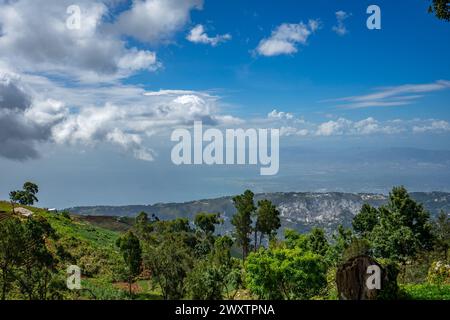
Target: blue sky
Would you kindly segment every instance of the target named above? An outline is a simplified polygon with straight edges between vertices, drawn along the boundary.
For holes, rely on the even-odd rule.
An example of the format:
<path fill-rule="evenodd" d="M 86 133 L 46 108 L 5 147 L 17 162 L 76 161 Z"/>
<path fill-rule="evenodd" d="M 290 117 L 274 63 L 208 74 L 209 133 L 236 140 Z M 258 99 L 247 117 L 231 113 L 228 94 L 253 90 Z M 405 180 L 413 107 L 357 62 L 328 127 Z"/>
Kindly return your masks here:
<path fill-rule="evenodd" d="M 450 45 L 448 23 L 443 22 L 424 12 L 427 8 L 427 2 L 418 0 L 407 3 L 383 1 L 379 2 L 382 10 L 382 31 L 371 31 L 366 28 L 366 9 L 371 1 L 281 1 L 275 5 L 270 1 L 234 1 L 205 3 L 203 11 L 193 11 L 192 20 L 210 27 L 213 33 L 232 33 L 233 40 L 214 48 L 203 45 L 194 45 L 186 41 L 181 33 L 177 38 L 177 45 L 161 48 L 160 55 L 164 62 L 164 70 L 148 77 L 144 75 L 130 80 L 136 83 L 146 83 L 147 88 L 155 90 L 174 86 L 196 90 L 208 90 L 212 88 L 223 91 L 227 102 L 244 106 L 241 111 L 249 113 L 270 112 L 275 105 L 284 110 L 313 116 L 318 112 L 334 112 L 332 104 L 318 102 L 322 100 L 351 95 L 364 94 L 377 87 L 392 86 L 409 83 L 427 83 L 447 78 L 450 73 L 450 64 L 446 62 Z M 297 54 L 272 57 L 254 57 L 250 52 L 256 48 L 261 39 L 267 37 L 274 28 L 283 23 L 299 23 L 311 19 L 321 19 L 323 26 Z M 414 105 L 406 111 L 399 108 L 353 112 L 341 113 L 351 117 L 377 114 L 382 117 L 414 115 L 430 117 L 445 114 L 447 96 L 432 100 L 434 110 L 424 110 L 423 106 Z M 345 36 L 337 36 L 331 29 L 336 23 L 335 13 L 339 9 L 352 14 L 345 22 L 348 32 Z"/>
<path fill-rule="evenodd" d="M 73 30 L 67 28 L 67 9 L 74 2 L 63 0 L 19 0 L 14 2 L 0 1 L 0 198 L 7 198 L 9 190 L 18 188 L 26 180 L 33 180 L 41 186 L 41 206 L 60 207 L 91 204 L 128 204 L 179 201 L 235 194 L 249 187 L 258 192 L 275 191 L 314 191 L 385 192 L 397 183 L 417 191 L 450 190 L 450 60 L 450 24 L 427 13 L 429 1 L 289 1 L 115 0 L 77 1 L 80 11 L 80 28 Z M 180 127 L 190 128 L 195 120 L 206 120 L 218 128 L 281 128 L 280 172 L 274 177 L 261 177 L 255 166 L 175 166 L 170 160 L 170 131 Z M 374 3 L 381 8 L 381 30 L 368 30 L 366 8 Z"/>

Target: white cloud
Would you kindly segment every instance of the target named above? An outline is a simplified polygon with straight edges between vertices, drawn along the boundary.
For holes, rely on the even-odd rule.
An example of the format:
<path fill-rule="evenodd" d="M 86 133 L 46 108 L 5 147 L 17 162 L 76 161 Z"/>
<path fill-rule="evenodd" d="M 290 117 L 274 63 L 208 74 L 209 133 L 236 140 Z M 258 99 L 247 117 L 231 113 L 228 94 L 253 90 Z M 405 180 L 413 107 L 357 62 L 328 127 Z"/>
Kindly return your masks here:
<path fill-rule="evenodd" d="M 4 72 L 0 69 L 0 139 L 1 143 L 0 152 L 0 156 L 11 159 L 17 159 L 21 160 L 26 159 L 35 158 L 39 155 L 35 146 L 40 142 L 44 142 L 49 140 L 51 135 L 51 129 L 49 123 L 55 120 L 50 117 L 45 115 L 45 112 L 31 112 L 35 108 L 33 99 L 29 92 L 27 87 L 18 75 Z M 58 106 L 47 107 L 45 103 L 42 103 L 37 106 L 43 110 L 47 109 L 50 115 Z"/>
<path fill-rule="evenodd" d="M 417 125 L 413 127 L 413 131 L 417 133 L 432 132 L 449 132 L 450 130 L 450 126 L 449 122 L 441 120 L 432 120 L 431 123 L 427 124 Z"/>
<path fill-rule="evenodd" d="M 291 113 L 281 111 L 279 112 L 275 109 L 268 114 L 268 118 L 271 119 L 275 119 L 284 120 L 282 119 L 290 120 L 294 118 L 294 115 Z"/>
<path fill-rule="evenodd" d="M 59 122 L 65 118 L 69 113 L 69 112 L 65 104 L 61 101 L 56 100 L 52 99 L 47 99 L 43 101 L 40 101 L 36 99 L 32 105 L 25 112 L 25 116 L 40 125 L 48 125 L 50 126 Z"/>
<path fill-rule="evenodd" d="M 306 129 L 301 129 L 293 127 L 289 127 L 282 126 L 280 129 L 280 135 L 289 137 L 290 136 L 307 136 L 309 133 L 310 132 Z"/>
<path fill-rule="evenodd" d="M 190 11 L 196 9 L 202 9 L 203 4 L 203 0 L 134 0 L 131 9 L 122 13 L 118 18 L 117 22 L 114 26 L 118 33 L 130 36 L 140 41 L 148 43 L 155 43 L 169 40 L 175 32 L 180 30 L 190 19 Z"/>
<path fill-rule="evenodd" d="M 350 127 L 351 123 L 352 122 L 348 120 L 343 118 L 340 118 L 336 121 L 328 121 L 319 125 L 316 132 L 316 135 L 322 136 L 341 135 Z"/>
<path fill-rule="evenodd" d="M 94 83 L 103 82 L 110 82 L 126 78 L 138 72 L 154 71 L 162 66 L 154 51 L 137 48 L 129 39 L 131 37 L 150 45 L 170 42 L 176 32 L 181 31 L 190 20 L 191 10 L 202 10 L 203 0 L 133 0 L 130 7 L 123 9 L 119 4 L 124 0 L 28 0 L 15 0 L 13 1 L 0 1 L 0 61 L 13 66 L 21 73 L 36 73 L 60 77 L 70 81 L 78 81 Z M 67 11 L 68 7 L 78 6 L 80 10 L 79 29 L 69 28 L 67 22 L 69 18 L 73 19 L 76 14 Z M 214 45 L 228 38 L 229 34 L 207 39 Z"/>
<path fill-rule="evenodd" d="M 344 23 L 344 22 L 347 18 L 351 16 L 351 14 L 349 14 L 341 10 L 335 13 L 337 21 L 337 25 L 333 26 L 332 29 L 335 33 L 341 36 L 342 36 L 348 33 L 348 31 Z"/>
<path fill-rule="evenodd" d="M 370 117 L 360 120 L 352 120 L 342 117 L 332 120 L 321 122 L 312 122 L 297 118 L 292 114 L 287 118 L 286 113 L 275 110 L 268 114 L 267 120 L 250 119 L 248 126 L 255 126 L 263 124 L 274 128 L 279 127 L 281 136 L 290 137 L 322 137 L 345 136 L 363 136 L 384 135 L 407 134 L 440 134 L 450 132 L 450 123 L 444 120 L 430 119 L 422 119 L 404 120 L 398 119 L 382 121 Z"/>
<path fill-rule="evenodd" d="M 54 140 L 61 144 L 75 144 L 91 145 L 104 142 L 109 142 L 119 146 L 125 151 L 131 151 L 136 158 L 143 160 L 153 160 L 155 153 L 153 149 L 144 146 L 147 137 L 169 130 L 175 126 L 184 125 L 189 126 L 196 120 L 202 120 L 205 124 L 214 125 L 219 125 L 225 122 L 229 122 L 233 117 L 219 114 L 216 99 L 200 92 L 199 94 L 180 95 L 175 97 L 171 96 L 146 96 L 142 95 L 140 101 L 135 101 L 128 105 L 119 106 L 108 103 L 102 106 L 82 108 L 78 113 L 67 116 L 64 121 L 53 127 L 52 132 Z"/>
<path fill-rule="evenodd" d="M 344 118 L 328 121 L 318 125 L 314 135 L 321 136 L 338 136 L 342 135 L 351 136 L 359 136 L 379 134 L 395 134 L 412 132 L 409 121 L 402 121 L 394 123 L 383 123 L 371 117 L 357 121 L 352 121 Z"/>
<path fill-rule="evenodd" d="M 149 161 L 153 161 L 155 152 L 149 148 L 145 148 L 141 146 L 142 142 L 142 138 L 138 134 L 126 133 L 117 128 L 115 128 L 106 135 L 106 139 L 111 142 L 119 145 L 123 147 L 126 151 L 131 150 L 135 158 L 140 160 Z"/>
<path fill-rule="evenodd" d="M 157 92 L 147 92 L 139 86 L 116 84 L 101 86 L 82 85 L 70 88 L 42 76 L 34 75 L 19 75 L 8 72 L 0 72 L 0 137 L 2 141 L 0 156 L 17 159 L 26 159 L 38 157 L 37 146 L 43 142 L 65 145 L 94 147 L 99 144 L 111 144 L 141 160 L 151 161 L 156 155 L 150 144 L 151 137 L 157 134 L 165 134 L 175 126 L 190 126 L 195 120 L 202 120 L 207 126 L 234 125 L 242 122 L 242 120 L 220 112 L 219 98 L 203 92 L 180 90 L 161 90 Z"/>
<path fill-rule="evenodd" d="M 435 82 L 423 84 L 409 84 L 378 89 L 375 93 L 365 95 L 345 97 L 337 99 L 327 100 L 324 102 L 337 102 L 341 103 L 338 107 L 348 109 L 355 109 L 371 107 L 383 107 L 409 105 L 424 96 L 420 94 L 450 89 L 450 81 L 444 80 L 439 80 Z"/>
<path fill-rule="evenodd" d="M 296 53 L 298 50 L 297 46 L 300 44 L 305 45 L 310 35 L 319 29 L 320 23 L 318 20 L 310 20 L 308 24 L 301 22 L 297 24 L 291 24 L 283 23 L 274 30 L 269 38 L 262 39 L 255 51 L 260 55 L 267 56 L 273 56 Z"/>
<path fill-rule="evenodd" d="M 190 31 L 186 38 L 189 41 L 195 43 L 209 44 L 212 46 L 217 46 L 219 43 L 224 42 L 230 40 L 232 38 L 230 34 L 217 35 L 213 37 L 208 36 L 203 25 L 199 24 L 198 24 Z"/>
<path fill-rule="evenodd" d="M 136 48 L 133 48 L 121 58 L 118 62 L 118 67 L 123 70 L 128 70 L 132 72 L 141 70 L 146 69 L 151 70 L 154 68 L 155 70 L 158 66 L 155 53 L 150 51 L 137 50 Z"/>
<path fill-rule="evenodd" d="M 144 95 L 149 96 L 174 96 L 187 94 L 191 94 L 195 93 L 194 91 L 184 90 L 160 90 L 158 91 L 153 91 L 145 92 Z"/>

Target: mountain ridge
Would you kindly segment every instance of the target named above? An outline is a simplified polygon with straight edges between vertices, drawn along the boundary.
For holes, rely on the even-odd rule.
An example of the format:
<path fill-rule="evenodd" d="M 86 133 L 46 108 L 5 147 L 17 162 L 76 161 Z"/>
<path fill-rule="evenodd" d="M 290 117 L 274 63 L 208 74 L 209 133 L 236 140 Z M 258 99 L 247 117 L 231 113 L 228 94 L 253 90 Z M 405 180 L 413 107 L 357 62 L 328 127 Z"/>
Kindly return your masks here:
<path fill-rule="evenodd" d="M 301 232 L 308 231 L 314 227 L 322 227 L 328 232 L 332 232 L 340 224 L 349 227 L 355 214 L 356 214 L 364 203 L 379 207 L 387 202 L 388 196 L 383 194 L 373 193 L 318 192 L 276 192 L 272 193 L 263 193 L 255 194 L 255 203 L 262 199 L 268 199 L 276 205 L 281 214 L 282 228 L 291 228 Z M 84 206 L 68 208 L 71 213 L 82 215 L 99 216 L 132 217 L 143 211 L 157 216 L 161 219 L 188 218 L 191 222 L 197 212 L 220 212 L 224 221 L 219 231 L 228 232 L 232 229 L 230 221 L 231 217 L 235 212 L 231 195 L 223 197 L 182 202 L 158 203 L 148 205 L 102 206 Z M 441 211 L 450 212 L 450 193 L 437 191 L 431 192 L 410 192 L 411 197 L 424 205 L 433 218 Z"/>

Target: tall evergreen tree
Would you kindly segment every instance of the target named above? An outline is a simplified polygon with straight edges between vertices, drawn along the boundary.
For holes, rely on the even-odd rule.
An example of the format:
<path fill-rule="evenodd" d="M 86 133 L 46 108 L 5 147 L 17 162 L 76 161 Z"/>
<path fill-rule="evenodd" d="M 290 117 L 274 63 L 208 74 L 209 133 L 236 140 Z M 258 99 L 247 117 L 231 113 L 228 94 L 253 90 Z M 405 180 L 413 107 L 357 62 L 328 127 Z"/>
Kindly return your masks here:
<path fill-rule="evenodd" d="M 378 222 L 379 214 L 378 210 L 368 204 L 364 204 L 361 209 L 359 213 L 353 218 L 352 225 L 355 232 L 359 235 L 363 236 L 367 235 L 371 232 Z"/>
<path fill-rule="evenodd" d="M 255 212 L 256 208 L 254 204 L 254 194 L 250 190 L 246 190 L 242 195 L 235 196 L 233 199 L 234 204 L 237 210 L 236 214 L 232 217 L 231 222 L 235 228 L 235 235 L 237 242 L 242 248 L 242 257 L 244 261 L 248 254 L 250 245 L 250 237 L 252 230 L 252 214 Z"/>
<path fill-rule="evenodd" d="M 427 250 L 431 248 L 433 244 L 433 240 L 432 227 L 429 214 L 423 207 L 423 206 L 412 199 L 404 187 L 394 187 L 389 196 L 388 204 L 379 209 L 379 219 L 370 236 L 375 254 L 382 257 L 404 262 L 408 258 L 413 256 L 420 250 Z"/>
<path fill-rule="evenodd" d="M 260 232 L 259 245 L 261 247 L 262 239 L 266 235 L 271 239 L 276 235 L 276 231 L 280 228 L 281 224 L 279 215 L 281 214 L 277 209 L 275 205 L 273 205 L 271 201 L 265 199 L 258 202 L 257 218 L 255 228 L 256 238 L 257 240 L 257 232 Z M 255 240 L 255 252 L 257 248 L 257 244 Z"/>

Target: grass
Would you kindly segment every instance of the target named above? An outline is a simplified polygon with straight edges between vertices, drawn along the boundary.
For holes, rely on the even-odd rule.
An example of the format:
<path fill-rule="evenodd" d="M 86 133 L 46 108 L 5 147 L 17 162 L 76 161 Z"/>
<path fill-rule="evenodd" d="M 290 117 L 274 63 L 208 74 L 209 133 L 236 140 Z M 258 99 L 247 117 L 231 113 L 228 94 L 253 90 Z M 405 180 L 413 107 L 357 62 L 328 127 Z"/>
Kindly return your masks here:
<path fill-rule="evenodd" d="M 40 208 L 20 205 L 16 207 L 23 207 L 32 211 L 35 216 L 42 216 L 47 219 L 51 226 L 54 228 L 58 235 L 64 238 L 75 238 L 81 241 L 88 241 L 92 246 L 99 247 L 107 247 L 111 248 L 115 246 L 115 243 L 120 233 L 101 227 L 93 225 L 80 219 L 74 218 L 69 219 L 57 213 L 52 213 Z M 12 208 L 9 202 L 0 201 L 0 211 L 8 214 L 12 212 Z"/>
<path fill-rule="evenodd" d="M 416 300 L 450 300 L 450 285 L 441 285 L 425 283 L 423 284 L 406 284 L 399 286 L 405 295 L 405 299 Z"/>
<path fill-rule="evenodd" d="M 100 228 L 109 230 L 117 232 L 126 232 L 132 227 L 134 222 L 134 218 L 126 217 L 101 216 L 92 216 L 72 215 L 73 220 L 83 222 Z"/>

